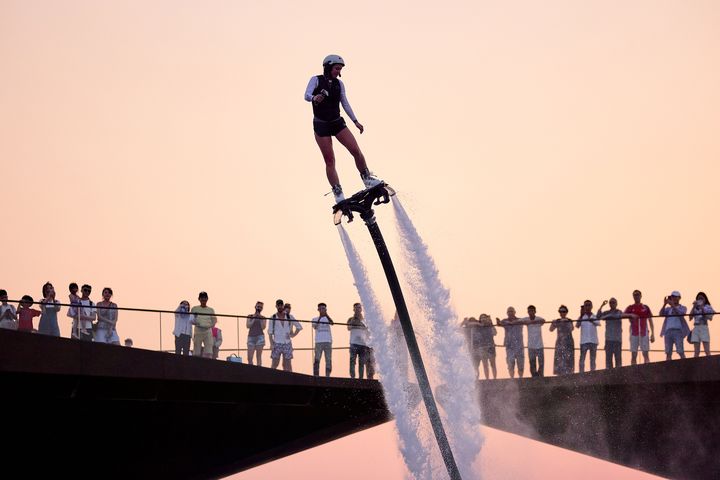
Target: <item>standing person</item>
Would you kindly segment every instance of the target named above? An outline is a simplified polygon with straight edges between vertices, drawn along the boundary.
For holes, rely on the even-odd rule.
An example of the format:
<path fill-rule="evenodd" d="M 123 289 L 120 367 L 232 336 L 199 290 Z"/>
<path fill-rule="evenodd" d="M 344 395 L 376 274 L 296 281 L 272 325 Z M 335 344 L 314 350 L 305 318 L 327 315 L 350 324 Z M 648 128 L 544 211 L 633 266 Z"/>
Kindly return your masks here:
<path fill-rule="evenodd" d="M 606 369 L 618 368 L 622 366 L 622 318 L 638 319 L 636 315 L 631 313 L 626 314 L 621 310 L 617 308 L 617 301 L 613 296 L 608 300 L 604 300 L 597 312 L 597 319 L 605 321 L 605 345 Z M 607 312 L 603 312 L 603 307 L 609 303 L 610 308 Z"/>
<path fill-rule="evenodd" d="M 193 340 L 194 345 L 193 356 L 198 357 L 211 358 L 213 353 L 213 339 L 212 328 L 217 324 L 217 319 L 213 308 L 207 306 L 208 296 L 207 292 L 201 291 L 198 297 L 200 305 L 193 306 L 190 312 L 193 315 L 192 324 L 195 325 Z"/>
<path fill-rule="evenodd" d="M 505 332 L 504 345 L 506 349 L 506 356 L 509 374 L 511 378 L 515 378 L 515 366 L 517 366 L 518 376 L 522 379 L 524 372 L 524 364 L 523 323 L 516 315 L 516 310 L 511 305 L 507 310 L 507 318 L 501 320 L 496 317 L 497 325 L 505 328 Z"/>
<path fill-rule="evenodd" d="M 175 338 L 175 351 L 176 355 L 190 355 L 190 347 L 192 335 L 192 316 L 190 313 L 190 306 L 189 301 L 183 299 L 179 304 L 175 311 L 175 323 L 173 331 L 173 334 Z"/>
<path fill-rule="evenodd" d="M 368 378 L 371 378 L 370 366 L 368 364 L 370 350 L 368 338 L 368 329 L 365 323 L 361 304 L 356 302 L 353 306 L 353 316 L 348 319 L 347 324 L 347 328 L 350 332 L 350 354 L 349 365 L 351 378 L 356 378 L 355 368 L 356 362 L 358 366 L 357 371 L 357 378 L 363 379 L 366 367 Z"/>
<path fill-rule="evenodd" d="M 536 315 L 536 307 L 530 304 L 527 308 L 528 317 L 523 318 L 522 321 L 526 324 L 528 340 L 527 346 L 530 371 L 532 377 L 544 377 L 544 345 L 542 335 L 542 326 L 545 322 L 545 319 Z"/>
<path fill-rule="evenodd" d="M 699 292 L 696 296 L 691 312 L 691 316 L 694 321 L 694 327 L 691 334 L 691 341 L 694 346 L 694 357 L 700 357 L 700 348 L 701 342 L 707 357 L 710 355 L 710 338 L 708 325 L 708 321 L 712 321 L 714 312 L 709 300 L 704 292 Z"/>
<path fill-rule="evenodd" d="M 465 317 L 459 326 L 464 330 L 468 352 L 474 368 L 474 375 L 477 380 L 480 361 L 476 346 L 476 341 L 480 336 L 478 332 L 480 325 L 478 319 L 471 317 Z"/>
<path fill-rule="evenodd" d="M 320 362 L 323 352 L 325 356 L 325 376 L 330 377 L 332 366 L 332 340 L 331 327 L 334 323 L 327 311 L 327 306 L 324 302 L 318 303 L 318 317 L 312 318 L 312 327 L 316 330 L 315 341 L 315 353 L 313 367 L 313 376 L 319 376 L 319 370 Z"/>
<path fill-rule="evenodd" d="M 6 290 L 0 288 L 0 328 L 12 330 L 16 330 L 18 329 L 16 308 L 8 303 L 8 295 Z"/>
<path fill-rule="evenodd" d="M 257 360 L 257 366 L 262 366 L 262 354 L 265 344 L 265 337 L 264 332 L 267 322 L 266 317 L 261 314 L 264 307 L 264 303 L 258 300 L 255 305 L 255 312 L 247 316 L 246 325 L 248 329 L 247 345 L 248 353 L 248 364 L 253 366 L 253 357 L 255 356 Z"/>
<path fill-rule="evenodd" d="M 60 333 L 57 315 L 61 308 L 57 299 L 56 301 L 56 293 L 53 286 L 50 282 L 46 282 L 42 288 L 42 292 L 43 298 L 40 303 L 41 309 L 41 315 L 38 328 L 38 332 L 42 334 L 58 337 L 60 337 Z"/>
<path fill-rule="evenodd" d="M 477 332 L 479 335 L 477 346 L 478 357 L 482 363 L 485 378 L 489 379 L 488 363 L 492 374 L 493 379 L 497 379 L 496 354 L 495 341 L 494 337 L 498 334 L 495 327 L 492 323 L 492 318 L 487 314 L 480 314 L 478 318 L 481 327 Z"/>
<path fill-rule="evenodd" d="M 93 302 L 89 297 L 92 290 L 91 286 L 85 283 L 81 288 L 81 293 L 82 295 L 78 302 L 78 334 L 77 338 L 83 341 L 93 341 L 93 335 L 92 331 L 93 325 L 97 317 L 97 311 Z"/>
<path fill-rule="evenodd" d="M 631 329 L 630 343 L 631 355 L 631 365 L 637 365 L 637 355 L 638 349 L 642 350 L 644 363 L 650 363 L 649 355 L 650 343 L 655 341 L 654 332 L 654 324 L 652 318 L 652 313 L 649 307 L 641 302 L 642 298 L 642 292 L 636 289 L 633 292 L 634 303 L 630 305 L 625 309 L 625 314 L 634 314 L 636 318 L 630 317 Z M 648 337 L 648 321 L 650 328 L 650 334 Z"/>
<path fill-rule="evenodd" d="M 663 305 L 658 315 L 665 317 L 661 329 L 660 336 L 665 338 L 665 346 L 666 360 L 671 360 L 673 345 L 681 358 L 685 358 L 684 347 L 684 339 L 689 335 L 690 330 L 685 317 L 688 308 L 680 304 L 681 295 L 679 291 L 675 290 L 669 296 L 665 297 Z"/>
<path fill-rule="evenodd" d="M 18 331 L 30 332 L 34 332 L 33 318 L 40 316 L 41 312 L 33 308 L 34 299 L 28 295 L 24 295 L 19 303 L 17 310 L 18 322 Z"/>
<path fill-rule="evenodd" d="M 479 365 L 482 363 L 485 378 L 489 379 L 489 363 L 492 370 L 494 380 L 497 376 L 497 372 L 495 360 L 496 355 L 495 350 L 494 337 L 497 333 L 497 329 L 493 326 L 491 317 L 484 313 L 479 315 L 477 320 L 472 317 L 466 319 L 460 324 L 466 328 L 467 341 L 474 367 L 475 377 L 478 378 L 479 374 Z"/>
<path fill-rule="evenodd" d="M 293 355 L 292 338 L 296 336 L 303 328 L 294 318 L 289 315 L 289 310 L 286 310 L 285 305 L 282 299 L 276 300 L 276 307 L 277 313 L 273 314 L 269 322 L 268 331 L 271 347 L 271 368 L 277 369 L 282 356 L 283 370 L 292 372 L 292 361 Z"/>
<path fill-rule="evenodd" d="M 601 324 L 592 311 L 593 305 L 590 300 L 586 300 L 581 308 L 580 316 L 575 325 L 580 329 L 580 355 L 579 372 L 582 373 L 585 371 L 585 358 L 588 351 L 590 352 L 590 371 L 596 371 L 596 361 L 597 347 L 599 342 L 597 332 L 597 327 Z"/>
<path fill-rule="evenodd" d="M 336 204 L 345 199 L 335 165 L 335 158 L 332 141 L 333 135 L 349 151 L 353 158 L 366 188 L 370 188 L 383 182 L 369 171 L 365 158 L 352 133 L 347 127 L 345 121 L 340 114 L 340 104 L 358 129 L 362 135 L 364 129 L 363 125 L 359 123 L 347 99 L 344 83 L 340 80 L 341 72 L 346 63 L 339 55 L 327 55 L 323 61 L 323 74 L 311 77 L 305 92 L 305 100 L 313 104 L 313 126 L 316 141 L 324 159 L 326 167 L 326 174 L 334 195 Z"/>
<path fill-rule="evenodd" d="M 557 330 L 557 336 L 555 346 L 553 371 L 555 375 L 565 375 L 574 373 L 574 340 L 572 332 L 574 328 L 572 320 L 567 319 L 568 309 L 565 305 L 561 305 L 558 311 L 560 318 L 553 320 L 550 326 L 550 332 Z"/>
<path fill-rule="evenodd" d="M 111 287 L 105 287 L 102 291 L 103 300 L 97 303 L 96 307 L 97 311 L 97 324 L 94 336 L 95 342 L 102 343 L 107 343 L 115 345 L 120 345 L 120 340 L 116 329 L 118 318 L 117 304 L 111 301 L 113 294 Z"/>
<path fill-rule="evenodd" d="M 69 284 L 69 301 L 70 305 L 66 315 L 72 319 L 70 338 L 79 339 L 79 320 L 78 318 L 79 312 L 78 308 L 80 304 L 80 296 L 77 295 L 79 288 L 78 284 L 74 282 Z"/>

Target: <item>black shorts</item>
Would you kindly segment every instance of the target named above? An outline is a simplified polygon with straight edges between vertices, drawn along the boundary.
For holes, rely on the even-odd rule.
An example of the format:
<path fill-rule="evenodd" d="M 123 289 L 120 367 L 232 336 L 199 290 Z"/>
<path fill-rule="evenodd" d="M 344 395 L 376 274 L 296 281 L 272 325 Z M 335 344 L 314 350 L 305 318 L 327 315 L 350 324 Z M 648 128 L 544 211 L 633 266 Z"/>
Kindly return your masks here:
<path fill-rule="evenodd" d="M 345 121 L 341 116 L 338 119 L 330 121 L 325 121 L 313 118 L 313 127 L 314 131 L 317 135 L 321 137 L 325 137 L 336 136 L 340 132 L 347 127 Z"/>

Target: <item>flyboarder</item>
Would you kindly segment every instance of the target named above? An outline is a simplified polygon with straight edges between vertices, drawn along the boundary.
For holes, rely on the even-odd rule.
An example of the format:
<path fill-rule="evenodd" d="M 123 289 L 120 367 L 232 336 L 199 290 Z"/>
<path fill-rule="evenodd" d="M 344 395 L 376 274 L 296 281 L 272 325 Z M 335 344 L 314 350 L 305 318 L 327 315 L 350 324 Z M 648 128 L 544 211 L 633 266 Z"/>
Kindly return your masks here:
<path fill-rule="evenodd" d="M 313 104 L 313 126 L 316 140 L 324 159 L 326 166 L 326 174 L 337 204 L 345 199 L 336 169 L 332 140 L 333 135 L 347 149 L 354 158 L 356 166 L 361 175 L 365 188 L 372 188 L 384 182 L 369 171 L 364 157 L 353 134 L 347 127 L 345 121 L 341 116 L 339 105 L 342 104 L 344 110 L 362 134 L 364 130 L 363 125 L 359 123 L 347 99 L 344 85 L 340 79 L 342 69 L 345 65 L 343 58 L 338 55 L 330 54 L 323 61 L 323 74 L 311 77 L 305 92 L 305 100 Z"/>

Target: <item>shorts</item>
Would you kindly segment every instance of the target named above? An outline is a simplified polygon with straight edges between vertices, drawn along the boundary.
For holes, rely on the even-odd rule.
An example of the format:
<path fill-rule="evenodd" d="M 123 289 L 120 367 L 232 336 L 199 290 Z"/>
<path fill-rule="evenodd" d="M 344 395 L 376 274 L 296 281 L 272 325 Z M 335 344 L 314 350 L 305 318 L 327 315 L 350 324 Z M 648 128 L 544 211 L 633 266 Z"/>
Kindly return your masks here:
<path fill-rule="evenodd" d="M 496 356 L 495 345 L 486 345 L 484 346 L 476 346 L 473 351 L 474 357 L 478 360 L 487 360 Z"/>
<path fill-rule="evenodd" d="M 686 336 L 682 334 L 681 329 L 670 329 L 665 331 L 665 353 L 670 356 L 672 353 L 673 345 L 678 354 L 684 354 L 684 343 Z"/>
<path fill-rule="evenodd" d="M 18 323 L 13 320 L 7 318 L 0 321 L 0 328 L 12 330 L 17 330 L 17 324 Z"/>
<path fill-rule="evenodd" d="M 291 360 L 293 357 L 293 348 L 291 343 L 275 343 L 272 348 L 271 355 L 271 359 L 279 359 L 281 355 L 284 357 L 284 360 Z"/>
<path fill-rule="evenodd" d="M 691 338 L 691 342 L 693 343 L 706 342 L 710 342 L 709 328 L 707 324 L 703 325 L 695 325 L 692 331 Z"/>
<path fill-rule="evenodd" d="M 329 121 L 325 121 L 314 118 L 313 121 L 313 128 L 315 133 L 320 137 L 327 137 L 336 136 L 340 132 L 347 127 L 345 121 L 342 117 Z"/>
<path fill-rule="evenodd" d="M 639 348 L 644 352 L 648 352 L 650 348 L 649 337 L 648 335 L 642 336 L 638 336 L 630 335 L 630 350 L 633 352 L 637 352 Z"/>
<path fill-rule="evenodd" d="M 517 364 L 519 370 L 524 368 L 525 355 L 524 354 L 524 348 L 510 347 L 506 347 L 506 360 L 509 367 L 513 365 L 514 360 Z"/>
<path fill-rule="evenodd" d="M 256 336 L 248 336 L 247 343 L 248 349 L 253 348 L 261 347 L 265 345 L 265 339 L 264 335 L 258 335 Z"/>

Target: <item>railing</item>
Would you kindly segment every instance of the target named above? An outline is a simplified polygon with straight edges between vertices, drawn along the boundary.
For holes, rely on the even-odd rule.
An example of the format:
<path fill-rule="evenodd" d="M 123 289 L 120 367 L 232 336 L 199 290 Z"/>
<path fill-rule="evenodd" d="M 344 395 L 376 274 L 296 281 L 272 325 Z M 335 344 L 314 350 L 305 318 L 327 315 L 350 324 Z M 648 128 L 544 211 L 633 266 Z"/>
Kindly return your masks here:
<path fill-rule="evenodd" d="M 175 310 L 168 310 L 125 307 L 105 307 L 94 304 L 95 309 L 115 308 L 119 311 L 118 326 L 121 346 L 125 338 L 132 338 L 135 347 L 174 353 L 175 349 L 173 330 L 175 322 Z M 245 321 L 249 316 L 245 315 L 216 313 L 218 327 L 222 330 L 223 339 L 218 360 L 225 360 L 232 354 L 242 358 L 243 363 L 247 363 L 247 350 L 246 346 L 247 330 Z M 293 371 L 312 375 L 314 352 L 314 331 L 311 327 L 312 320 L 302 319 L 294 319 L 305 326 L 298 336 L 293 339 Z M 337 346 L 333 346 L 333 377 L 349 377 L 349 346 Z M 660 328 L 656 328 L 655 343 L 650 346 L 658 346 L 662 348 L 651 348 L 649 352 L 650 362 L 665 361 L 664 338 L 659 336 Z M 507 366 L 504 356 L 501 352 L 505 347 L 501 344 L 496 344 L 496 365 L 499 378 L 507 377 Z M 67 310 L 62 310 L 57 314 L 62 337 L 70 337 L 72 318 L 66 316 Z M 553 353 L 546 353 L 555 350 L 554 346 L 544 346 L 545 355 L 544 376 L 553 376 Z M 604 339 L 600 339 L 596 361 L 598 370 L 605 369 Z M 267 341 L 262 354 L 264 367 L 270 367 L 271 363 L 269 341 Z M 622 348 L 622 366 L 630 365 L 630 348 Z M 686 357 L 692 357 L 694 353 L 694 346 L 684 341 Z M 526 345 L 524 377 L 531 376 Z M 577 373 L 580 348 L 576 338 L 575 370 Z M 637 354 L 637 363 L 641 365 L 644 361 L 641 349 Z M 156 318 L 157 323 L 154 328 L 147 320 L 149 315 Z M 334 326 L 341 327 L 349 325 L 342 322 L 334 322 Z M 585 371 L 589 371 L 589 353 L 585 361 L 586 367 Z M 59 302 L 59 307 L 70 307 L 74 305 Z M 325 366 L 323 357 L 320 373 L 324 374 Z M 550 343 L 544 336 L 545 344 L 554 343 L 554 332 Z M 627 346 L 628 338 L 626 330 L 623 342 Z M 19 300 L 8 300 L 8 303 L 17 304 Z M 711 350 L 710 354 L 719 354 L 719 350 Z M 499 332 L 504 327 L 493 325 Z M 484 378 L 481 365 L 479 377 Z M 149 333 L 156 328 L 157 336 Z M 701 347 L 701 356 L 706 354 Z M 656 315 L 649 318 L 663 318 Z M 677 354 L 673 352 L 673 358 L 677 358 Z M 549 321 L 543 326 L 549 326 Z M 574 322 L 578 320 L 566 320 Z M 339 343 L 335 340 L 334 345 Z"/>
<path fill-rule="evenodd" d="M 171 353 L 175 352 L 175 338 L 173 333 L 175 322 L 175 310 L 128 307 L 108 307 L 92 304 L 93 309 L 114 309 L 118 311 L 117 329 L 121 346 L 126 338 L 132 338 L 134 347 Z M 247 350 L 246 346 L 247 330 L 245 323 L 248 315 L 216 313 L 217 327 L 221 329 L 223 339 L 218 360 L 225 360 L 232 354 L 242 358 L 243 363 L 247 363 Z M 299 335 L 293 338 L 293 372 L 312 374 L 314 353 L 314 329 L 311 328 L 312 320 L 304 319 L 294 319 L 304 326 Z M 333 366 L 332 375 L 336 377 L 349 377 L 349 346 L 333 346 Z M 72 307 L 83 308 L 69 303 L 55 303 L 56 306 L 64 307 L 57 315 L 62 338 L 70 338 L 72 318 L 67 316 L 67 308 Z M 266 344 L 262 353 L 263 367 L 270 367 L 271 362 L 270 354 L 271 350 L 266 330 Z M 346 327 L 348 323 L 334 321 L 334 326 Z M 320 372 L 324 376 L 325 366 L 323 356 Z M 20 300 L 8 300 L 9 304 L 19 305 Z M 40 309 L 40 302 L 35 302 L 33 308 Z M 157 323 L 148 322 L 148 317 L 155 318 Z M 39 324 L 36 317 L 33 322 L 36 329 Z M 271 321 L 271 317 L 266 317 L 267 322 Z M 152 335 L 153 330 L 158 333 Z"/>

